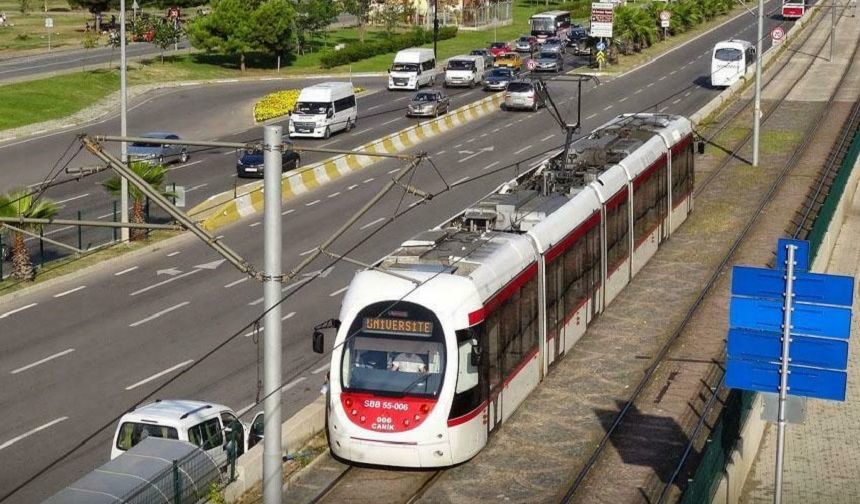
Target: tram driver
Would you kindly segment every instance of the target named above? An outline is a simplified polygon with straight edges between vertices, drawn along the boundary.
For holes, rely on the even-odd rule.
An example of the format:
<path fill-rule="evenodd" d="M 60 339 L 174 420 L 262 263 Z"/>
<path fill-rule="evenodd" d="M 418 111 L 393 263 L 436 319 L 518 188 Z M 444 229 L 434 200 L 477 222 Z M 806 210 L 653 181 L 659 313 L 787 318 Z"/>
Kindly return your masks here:
<path fill-rule="evenodd" d="M 389 366 L 390 370 L 403 372 L 416 373 L 427 373 L 428 368 L 425 359 L 419 355 L 411 352 L 403 352 L 398 354 L 397 354 Z"/>

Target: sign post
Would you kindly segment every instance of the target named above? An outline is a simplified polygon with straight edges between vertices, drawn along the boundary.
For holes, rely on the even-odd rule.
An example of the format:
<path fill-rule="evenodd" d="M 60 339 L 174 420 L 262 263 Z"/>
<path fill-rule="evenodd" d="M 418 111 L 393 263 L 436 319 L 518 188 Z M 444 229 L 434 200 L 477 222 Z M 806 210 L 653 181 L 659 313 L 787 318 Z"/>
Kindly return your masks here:
<path fill-rule="evenodd" d="M 45 21 L 45 27 L 48 32 L 48 51 L 51 52 L 51 37 L 52 33 L 51 33 L 54 26 L 53 19 L 46 16 Z"/>
<path fill-rule="evenodd" d="M 725 383 L 727 387 L 768 393 L 778 392 L 778 429 L 774 497 L 774 503 L 780 504 L 782 496 L 787 399 L 798 396 L 845 401 L 847 381 L 848 345 L 850 334 L 854 288 L 854 277 L 809 273 L 809 242 L 798 240 L 780 239 L 777 248 L 776 270 L 735 265 L 732 276 L 732 294 L 729 312 Z"/>
<path fill-rule="evenodd" d="M 771 33 L 772 41 L 772 46 L 776 46 L 781 44 L 784 40 L 785 36 L 785 31 L 781 26 L 777 26 L 772 29 Z"/>
<path fill-rule="evenodd" d="M 670 26 L 671 22 L 671 12 L 667 10 L 662 10 L 659 15 L 660 23 L 663 30 L 664 40 L 668 35 L 668 30 Z"/>
<path fill-rule="evenodd" d="M 593 2 L 591 5 L 591 14 L 590 37 L 600 37 L 613 38 L 613 21 L 614 3 L 606 2 Z"/>

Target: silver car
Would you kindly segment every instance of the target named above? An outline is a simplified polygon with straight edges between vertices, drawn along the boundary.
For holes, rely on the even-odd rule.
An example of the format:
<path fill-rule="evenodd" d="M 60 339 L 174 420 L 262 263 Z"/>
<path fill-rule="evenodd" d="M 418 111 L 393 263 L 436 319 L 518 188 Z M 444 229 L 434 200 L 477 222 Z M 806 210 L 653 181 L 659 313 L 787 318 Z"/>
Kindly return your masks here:
<path fill-rule="evenodd" d="M 557 73 L 562 72 L 564 64 L 562 56 L 558 52 L 542 50 L 536 57 L 536 62 L 535 71 L 553 71 Z"/>
<path fill-rule="evenodd" d="M 545 104 L 544 98 L 545 94 L 545 86 L 543 82 L 539 80 L 515 80 L 508 84 L 505 94 L 503 106 L 504 110 L 525 109 L 536 111 Z"/>
<path fill-rule="evenodd" d="M 557 52 L 562 55 L 566 53 L 565 45 L 560 38 L 555 37 L 549 39 L 542 45 L 541 50 L 542 52 L 546 51 L 553 52 Z"/>
<path fill-rule="evenodd" d="M 450 104 L 449 97 L 442 92 L 434 90 L 419 91 L 409 103 L 407 109 L 407 117 L 437 117 L 448 112 Z"/>
<path fill-rule="evenodd" d="M 135 142 L 128 146 L 128 159 L 160 164 L 177 160 L 181 163 L 186 163 L 189 158 L 187 146 L 178 144 L 166 144 L 143 142 Z M 179 136 L 173 133 L 165 132 L 150 132 L 141 136 L 144 138 L 149 138 L 155 140 L 161 139 L 176 140 L 180 140 Z"/>

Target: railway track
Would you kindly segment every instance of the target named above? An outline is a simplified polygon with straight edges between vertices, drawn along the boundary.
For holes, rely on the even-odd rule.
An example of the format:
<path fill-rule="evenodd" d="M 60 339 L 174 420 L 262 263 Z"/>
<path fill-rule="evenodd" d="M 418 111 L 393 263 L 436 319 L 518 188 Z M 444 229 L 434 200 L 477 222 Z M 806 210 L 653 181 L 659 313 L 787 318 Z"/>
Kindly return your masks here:
<path fill-rule="evenodd" d="M 354 466 L 347 466 L 343 472 L 322 489 L 309 503 L 314 504 L 320 504 L 348 502 L 356 504 L 412 504 L 421 498 L 426 490 L 433 484 L 444 471 L 396 470 L 373 469 Z"/>
<path fill-rule="evenodd" d="M 832 107 L 833 99 L 850 73 L 855 67 L 853 63 L 846 66 L 834 91 L 827 104 L 810 123 L 799 143 L 759 201 L 754 211 L 709 278 L 701 291 L 656 355 L 619 412 L 614 418 L 601 439 L 562 497 L 562 503 L 572 502 L 603 455 L 613 437 L 622 425 L 626 430 L 635 429 L 636 425 L 632 422 L 624 423 L 631 411 L 636 411 L 635 404 L 654 377 L 656 372 L 699 309 L 708 294 L 724 272 L 738 249 L 745 240 L 771 200 L 798 162 Z M 797 237 L 805 237 L 811 222 L 821 205 L 822 198 L 833 179 L 850 140 L 860 123 L 860 103 L 854 107 L 843 131 L 817 182 L 812 187 L 805 204 L 793 221 L 788 234 Z M 724 377 L 724 369 L 720 366 L 718 375 L 712 378 L 716 383 L 699 414 L 699 419 L 670 476 L 663 485 L 658 496 L 643 496 L 650 502 L 664 503 L 669 498 L 675 481 L 687 462 L 690 455 L 716 405 L 720 404 L 719 393 Z M 738 155 L 749 143 L 752 137 L 751 132 L 744 136 L 706 178 L 697 186 L 696 195 L 700 194 L 717 175 L 734 161 L 740 159 Z M 712 140 L 741 114 L 752 107 L 752 100 L 730 112 L 728 118 L 706 136 L 702 136 Z M 764 113 L 762 124 L 766 123 L 785 102 L 792 87 L 788 87 L 785 93 Z M 826 16 L 819 15 L 815 27 L 806 27 L 803 42 L 809 39 Z M 770 85 L 788 65 L 786 58 L 766 82 L 765 86 Z M 819 46 L 815 54 L 820 54 L 827 46 L 826 38 Z M 851 58 L 852 63 L 859 50 L 856 45 Z M 803 73 L 802 79 L 810 70 L 811 64 Z"/>

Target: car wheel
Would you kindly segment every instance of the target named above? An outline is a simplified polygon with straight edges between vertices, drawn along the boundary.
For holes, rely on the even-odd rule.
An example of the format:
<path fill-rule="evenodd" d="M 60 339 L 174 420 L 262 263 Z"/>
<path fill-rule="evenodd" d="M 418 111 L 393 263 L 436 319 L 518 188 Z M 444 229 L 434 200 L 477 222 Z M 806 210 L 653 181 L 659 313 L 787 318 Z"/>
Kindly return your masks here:
<path fill-rule="evenodd" d="M 188 162 L 189 158 L 189 156 L 186 150 L 182 150 L 180 154 L 180 162 L 184 164 L 184 163 Z"/>
<path fill-rule="evenodd" d="M 161 154 L 158 158 L 158 163 L 159 165 L 163 165 L 164 163 L 164 156 L 162 155 Z"/>
<path fill-rule="evenodd" d="M 327 126 L 324 133 L 324 139 L 329 139 L 331 135 L 331 132 L 329 127 Z"/>
<path fill-rule="evenodd" d="M 539 106 L 537 100 L 535 100 L 533 104 L 532 109 L 533 112 L 537 112 L 539 108 Z"/>
<path fill-rule="evenodd" d="M 350 117 L 347 120 L 346 127 L 346 131 L 349 131 L 353 129 L 354 127 L 354 126 Z"/>

